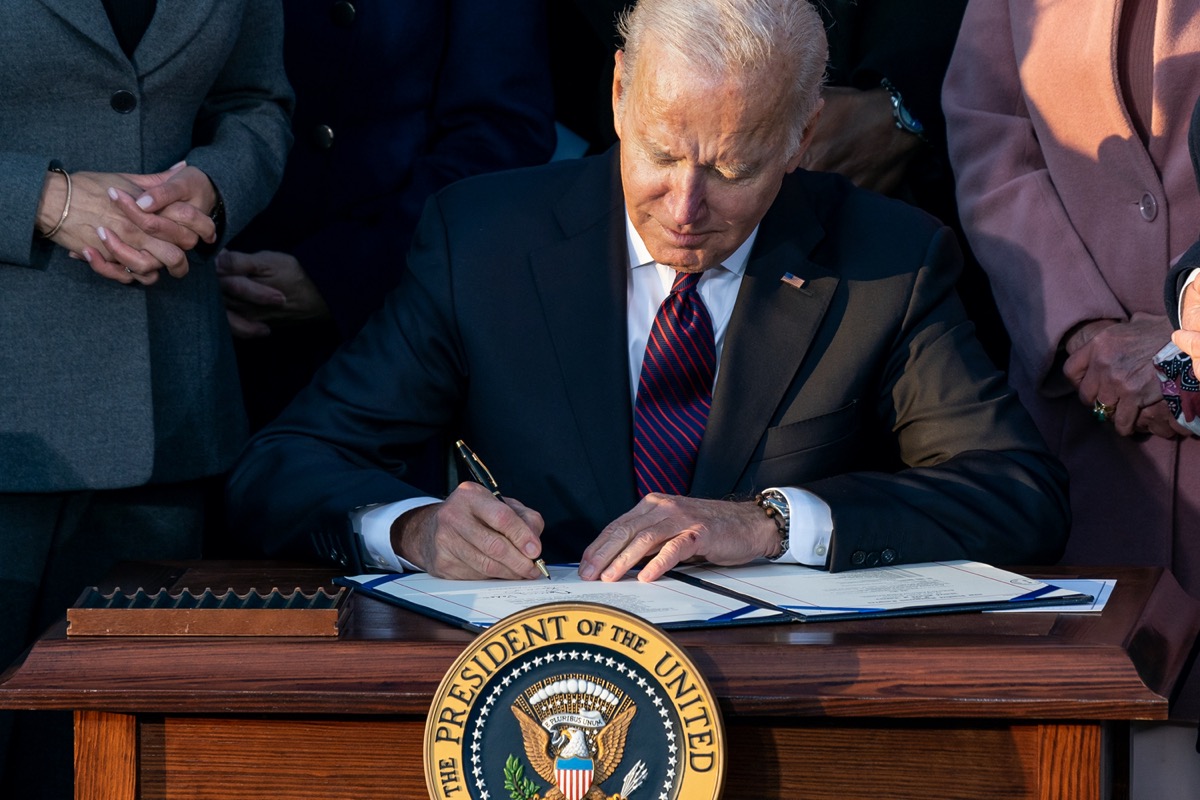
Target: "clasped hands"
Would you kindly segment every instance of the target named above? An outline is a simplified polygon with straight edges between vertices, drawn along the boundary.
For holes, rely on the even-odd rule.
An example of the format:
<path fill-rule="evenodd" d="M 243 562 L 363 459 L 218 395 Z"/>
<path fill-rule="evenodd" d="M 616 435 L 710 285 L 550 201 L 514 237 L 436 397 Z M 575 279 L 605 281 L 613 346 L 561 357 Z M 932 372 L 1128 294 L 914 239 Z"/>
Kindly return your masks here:
<path fill-rule="evenodd" d="M 214 185 L 202 171 L 182 161 L 164 172 L 146 175 L 119 173 L 76 172 L 71 174 L 71 197 L 68 218 L 50 240 L 87 262 L 97 274 L 120 283 L 154 284 L 163 268 L 172 276 L 180 279 L 189 271 L 186 253 L 202 242 L 213 244 L 217 238 L 216 225 L 209 213 L 219 199 Z M 38 231 L 52 231 L 66 205 L 66 178 L 59 173 L 48 172 L 38 212 Z"/>
<path fill-rule="evenodd" d="M 1097 401 L 1115 408 L 1111 418 L 1116 432 L 1121 435 L 1150 434 L 1168 439 L 1175 439 L 1192 434 L 1175 420 L 1163 398 L 1161 386 L 1153 367 L 1153 357 L 1171 337 L 1172 326 L 1166 317 L 1137 312 L 1128 321 L 1094 320 L 1081 325 L 1067 338 L 1065 345 L 1068 356 L 1062 369 L 1064 375 L 1076 389 L 1080 401 L 1090 410 Z"/>
<path fill-rule="evenodd" d="M 650 494 L 624 515 L 610 523 L 584 551 L 578 572 L 584 580 L 616 581 L 640 563 L 639 581 L 653 581 L 680 563 L 700 560 L 722 565 L 734 565 L 777 554 L 780 541 L 776 525 L 755 503 Z M 513 498 L 497 499 L 479 483 L 467 482 L 459 485 L 444 502 L 420 507 L 404 514 L 392 525 L 392 544 L 397 554 L 437 577 L 468 580 L 489 579 L 536 579 L 542 577 L 531 560 L 541 555 L 542 516 Z"/>

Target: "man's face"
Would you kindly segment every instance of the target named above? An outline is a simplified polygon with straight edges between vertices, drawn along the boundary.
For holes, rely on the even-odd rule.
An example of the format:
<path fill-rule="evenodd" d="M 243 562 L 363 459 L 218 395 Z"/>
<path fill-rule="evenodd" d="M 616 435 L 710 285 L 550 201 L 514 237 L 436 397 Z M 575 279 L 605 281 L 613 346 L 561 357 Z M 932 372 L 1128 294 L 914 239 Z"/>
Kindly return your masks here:
<path fill-rule="evenodd" d="M 745 86 L 726 80 L 705 79 L 677 58 L 662 57 L 653 46 L 643 48 L 630 86 L 621 85 L 622 53 L 618 53 L 613 96 L 616 132 L 621 142 L 621 173 L 626 204 L 632 223 L 656 261 L 684 272 L 702 271 L 720 264 L 746 240 L 776 197 L 784 175 L 797 167 L 804 148 L 793 154 L 785 153 L 787 134 L 782 88 L 779 81 L 751 81 Z M 617 106 L 622 92 L 628 92 L 623 110 Z"/>

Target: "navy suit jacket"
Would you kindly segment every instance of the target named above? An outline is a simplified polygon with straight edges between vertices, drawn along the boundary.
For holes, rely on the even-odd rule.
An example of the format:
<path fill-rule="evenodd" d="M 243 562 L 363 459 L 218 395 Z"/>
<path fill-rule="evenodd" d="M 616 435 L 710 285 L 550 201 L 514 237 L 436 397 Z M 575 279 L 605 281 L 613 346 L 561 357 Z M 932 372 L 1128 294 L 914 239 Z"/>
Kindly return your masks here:
<path fill-rule="evenodd" d="M 626 329 L 627 253 L 617 153 L 463 181 L 437 194 L 426 207 L 404 279 L 385 306 L 279 418 L 252 441 L 230 481 L 232 523 L 271 554 L 318 554 L 357 570 L 365 566 L 346 521 L 349 509 L 418 495 L 404 480 L 403 449 L 440 431 L 467 440 L 488 464 L 504 491 L 544 515 L 544 554 L 553 561 L 573 560 L 606 524 L 635 505 Z M 832 569 L 954 558 L 975 558 L 995 563 L 1053 562 L 1061 552 L 1067 529 L 1064 472 L 1047 451 L 1009 386 L 983 354 L 953 290 L 960 255 L 951 232 L 915 208 L 860 190 L 838 176 L 800 172 L 790 176 L 759 229 L 731 320 L 691 493 L 699 497 L 748 497 L 768 485 L 803 485 L 831 504 L 835 529 L 829 562 Z M 800 290 L 780 281 L 787 271 L 806 281 Z"/>

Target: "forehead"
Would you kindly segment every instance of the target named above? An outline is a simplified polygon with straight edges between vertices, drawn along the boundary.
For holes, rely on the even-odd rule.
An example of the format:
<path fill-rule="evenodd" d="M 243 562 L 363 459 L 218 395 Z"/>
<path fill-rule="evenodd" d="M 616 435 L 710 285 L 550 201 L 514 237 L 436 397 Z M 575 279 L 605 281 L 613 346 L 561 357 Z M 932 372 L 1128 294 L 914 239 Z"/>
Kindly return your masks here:
<path fill-rule="evenodd" d="M 691 155 L 706 161 L 762 158 L 768 151 L 782 147 L 786 125 L 785 82 L 763 70 L 745 74 L 716 75 L 677 56 L 673 57 L 652 50 L 643 54 L 631 79 L 626 117 L 645 145 L 678 156 Z"/>

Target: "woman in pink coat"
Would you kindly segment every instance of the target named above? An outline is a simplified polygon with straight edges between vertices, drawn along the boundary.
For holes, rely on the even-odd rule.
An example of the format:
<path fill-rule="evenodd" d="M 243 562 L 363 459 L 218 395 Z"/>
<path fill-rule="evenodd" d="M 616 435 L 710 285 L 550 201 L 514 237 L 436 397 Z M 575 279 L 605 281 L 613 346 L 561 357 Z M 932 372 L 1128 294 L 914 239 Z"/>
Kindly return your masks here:
<path fill-rule="evenodd" d="M 1088 0 L 1049 3 L 1032 0 L 971 0 L 942 92 L 962 221 L 971 246 L 988 275 L 1012 342 L 1010 377 L 1049 444 L 1069 468 L 1074 524 L 1064 563 L 1157 565 L 1171 568 L 1184 587 L 1200 598 L 1200 441 L 1175 424 L 1167 411 L 1151 359 L 1170 339 L 1172 326 L 1163 313 L 1162 286 L 1170 264 L 1194 243 L 1200 226 L 1200 196 L 1188 149 L 1188 123 L 1200 89 L 1200 1 Z M 1197 703 L 1178 709 L 1196 719 Z"/>

